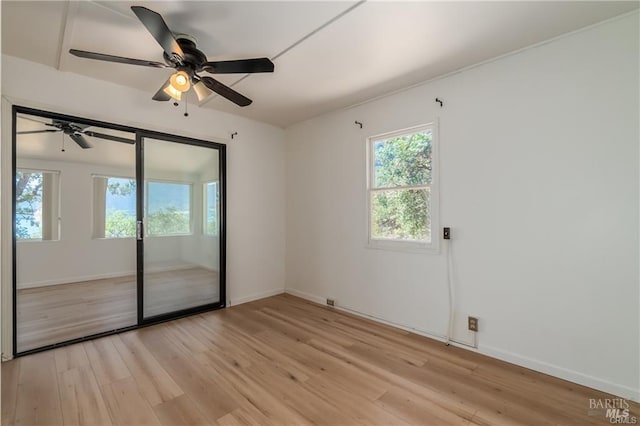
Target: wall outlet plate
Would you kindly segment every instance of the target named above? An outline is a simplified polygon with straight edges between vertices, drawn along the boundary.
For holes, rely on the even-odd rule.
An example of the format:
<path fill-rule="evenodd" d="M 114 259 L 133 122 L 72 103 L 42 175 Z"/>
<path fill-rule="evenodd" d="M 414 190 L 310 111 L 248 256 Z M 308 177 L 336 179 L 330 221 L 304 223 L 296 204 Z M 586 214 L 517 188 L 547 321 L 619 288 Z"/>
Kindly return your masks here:
<path fill-rule="evenodd" d="M 478 331 L 478 318 L 469 316 L 468 319 L 468 330 L 476 332 Z"/>
<path fill-rule="evenodd" d="M 334 306 L 335 304 L 335 303 L 334 299 L 328 299 L 330 298 L 326 299 L 326 304 L 329 306 Z"/>

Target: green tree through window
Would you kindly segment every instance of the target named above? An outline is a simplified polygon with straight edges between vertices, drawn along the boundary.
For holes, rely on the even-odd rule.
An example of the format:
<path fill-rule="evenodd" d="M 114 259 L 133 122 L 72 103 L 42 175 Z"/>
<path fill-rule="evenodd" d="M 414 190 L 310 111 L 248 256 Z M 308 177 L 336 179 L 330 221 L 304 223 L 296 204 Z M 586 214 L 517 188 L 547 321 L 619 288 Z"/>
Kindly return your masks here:
<path fill-rule="evenodd" d="M 431 243 L 431 219 L 430 215 L 432 171 L 432 130 L 428 128 L 417 132 L 397 135 L 384 139 L 371 140 L 372 167 L 371 198 L 371 238 L 382 240 L 401 240 Z"/>
<path fill-rule="evenodd" d="M 16 171 L 16 223 L 15 230 L 17 239 L 42 239 L 42 204 L 43 176 L 43 172 L 38 172 Z"/>

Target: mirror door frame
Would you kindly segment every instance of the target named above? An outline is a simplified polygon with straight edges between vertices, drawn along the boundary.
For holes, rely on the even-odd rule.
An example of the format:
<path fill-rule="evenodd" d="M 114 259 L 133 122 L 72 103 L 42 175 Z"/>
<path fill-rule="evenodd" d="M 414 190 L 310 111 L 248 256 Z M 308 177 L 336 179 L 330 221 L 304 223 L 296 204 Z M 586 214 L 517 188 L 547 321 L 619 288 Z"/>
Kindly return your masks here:
<path fill-rule="evenodd" d="M 220 144 L 223 148 L 218 148 L 219 152 L 220 206 L 220 236 L 219 240 L 220 266 L 219 276 L 220 282 L 219 302 L 207 304 L 170 312 L 146 318 L 144 316 L 144 228 L 141 233 L 136 239 L 137 249 L 137 312 L 138 326 L 148 325 L 225 307 L 226 295 L 225 275 L 226 255 L 226 199 L 226 145 Z M 145 138 L 155 139 L 163 141 L 207 148 L 217 148 L 208 142 L 174 135 L 160 135 L 156 132 L 141 131 L 136 132 L 136 178 L 137 196 L 136 201 L 137 223 L 142 224 L 144 220 L 144 199 L 145 195 L 144 172 L 144 152 Z"/>

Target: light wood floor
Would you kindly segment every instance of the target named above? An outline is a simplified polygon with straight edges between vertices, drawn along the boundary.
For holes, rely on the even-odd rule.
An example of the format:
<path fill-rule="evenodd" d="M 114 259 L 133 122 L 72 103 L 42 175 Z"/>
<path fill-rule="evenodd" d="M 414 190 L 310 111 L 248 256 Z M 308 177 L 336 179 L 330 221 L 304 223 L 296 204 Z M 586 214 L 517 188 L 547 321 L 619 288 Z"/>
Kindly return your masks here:
<path fill-rule="evenodd" d="M 609 395 L 402 331 L 345 314 L 285 294 L 258 301 L 21 358 L 2 364 L 2 424 L 39 425 L 111 425 L 251 425 L 325 424 L 332 425 L 380 424 L 401 425 L 489 424 L 530 425 L 575 424 L 608 424 L 603 416 L 589 415 L 589 398 L 605 398 Z M 630 411 L 638 416 L 638 404 L 633 404 Z"/>
<path fill-rule="evenodd" d="M 17 298 L 17 333 L 18 353 L 23 351 L 137 324 L 136 276 L 122 277 L 18 290 Z M 149 273 L 145 273 L 145 302 L 144 313 L 147 317 L 219 301 L 219 282 L 217 273 L 203 268 L 193 268 Z"/>

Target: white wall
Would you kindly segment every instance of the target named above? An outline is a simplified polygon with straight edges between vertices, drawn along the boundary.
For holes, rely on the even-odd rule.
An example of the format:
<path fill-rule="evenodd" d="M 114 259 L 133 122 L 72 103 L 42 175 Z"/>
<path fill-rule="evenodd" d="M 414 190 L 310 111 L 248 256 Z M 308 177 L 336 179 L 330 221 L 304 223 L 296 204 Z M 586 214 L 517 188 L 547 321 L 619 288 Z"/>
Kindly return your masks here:
<path fill-rule="evenodd" d="M 8 56 L 2 56 L 2 91 L 4 99 L 2 106 L 3 125 L 10 114 L 10 102 L 20 105 L 33 107 L 126 125 L 219 142 L 227 143 L 227 298 L 233 304 L 256 297 L 281 292 L 284 287 L 285 274 L 284 267 L 285 233 L 284 134 L 281 129 L 234 115 L 200 108 L 191 108 L 187 119 L 169 103 L 158 103 L 150 100 L 151 94 L 69 73 L 63 73 L 44 66 Z M 10 258 L 4 255 L 11 250 L 10 205 L 3 196 L 2 210 L 3 224 L 2 244 L 3 256 L 2 273 L 3 302 L 3 319 L 2 353 L 11 354 L 11 308 L 10 303 L 11 275 Z M 2 125 L 2 194 L 10 193 L 11 173 L 9 148 L 11 143 L 10 126 Z M 234 140 L 229 140 L 229 135 L 237 130 L 238 135 Z"/>
<path fill-rule="evenodd" d="M 287 291 L 320 301 L 327 297 L 335 298 L 337 305 L 436 336 L 444 336 L 448 319 L 445 250 L 438 255 L 366 249 L 365 137 L 440 119 L 441 226 L 451 226 L 457 313 L 454 339 L 469 342 L 464 322 L 468 314 L 480 317 L 479 350 L 483 353 L 627 397 L 640 399 L 639 342 L 639 103 L 639 21 L 636 13 L 396 94 L 300 123 L 287 129 Z M 434 100 L 437 96 L 445 101 L 442 109 Z M 362 131 L 353 121 L 364 122 Z"/>

